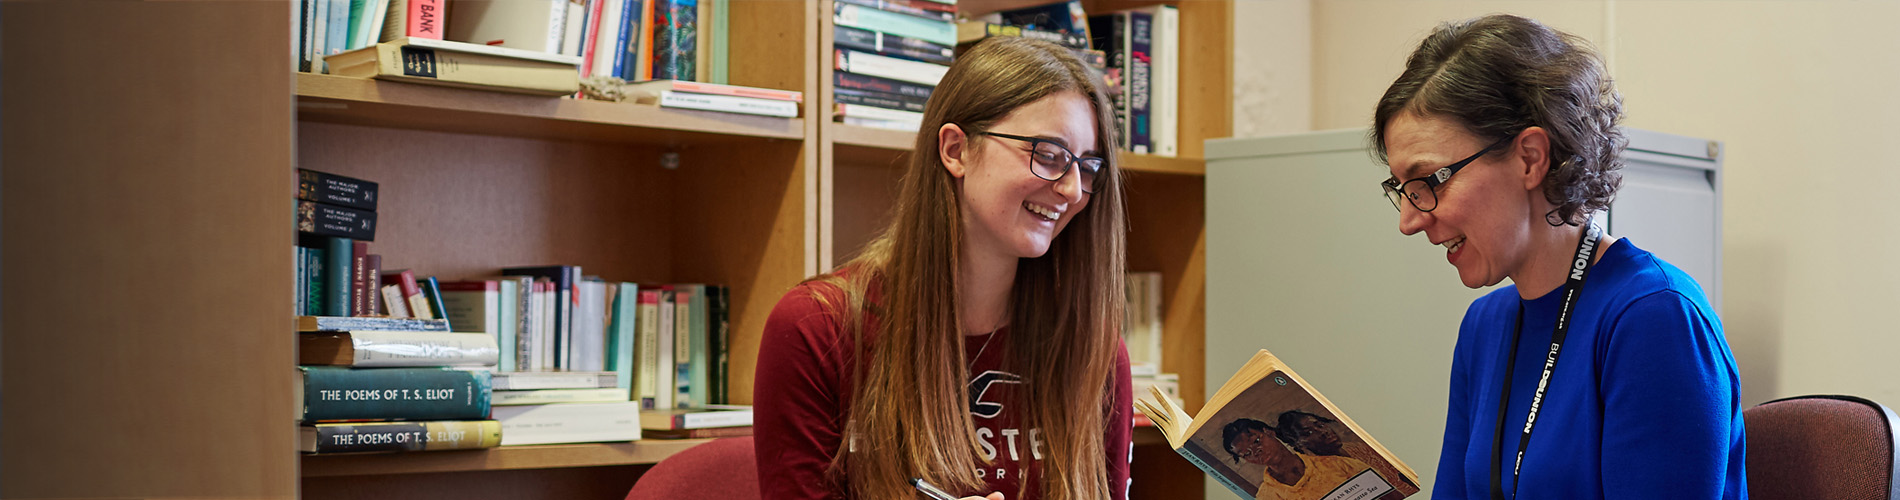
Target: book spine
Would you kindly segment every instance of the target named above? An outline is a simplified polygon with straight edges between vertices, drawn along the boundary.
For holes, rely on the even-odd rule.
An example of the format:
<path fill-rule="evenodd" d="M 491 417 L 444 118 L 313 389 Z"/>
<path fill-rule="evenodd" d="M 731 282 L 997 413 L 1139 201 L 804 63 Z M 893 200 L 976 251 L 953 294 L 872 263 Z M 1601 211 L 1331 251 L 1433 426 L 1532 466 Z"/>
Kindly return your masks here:
<path fill-rule="evenodd" d="M 651 80 L 654 74 L 653 62 L 656 27 L 656 20 L 663 17 L 658 12 L 661 0 L 644 0 L 640 14 L 640 23 L 639 40 L 635 48 L 637 52 L 630 54 L 629 69 L 631 77 L 626 79 L 632 81 Z"/>
<path fill-rule="evenodd" d="M 351 0 L 332 0 L 330 4 L 330 10 L 327 21 L 326 43 L 324 57 L 334 55 L 348 50 L 349 17 Z"/>
<path fill-rule="evenodd" d="M 489 372 L 456 370 L 440 368 L 392 368 L 358 369 L 338 367 L 298 367 L 304 376 L 304 396 L 303 421 L 404 419 L 409 420 L 457 420 L 486 418 L 490 401 Z"/>
<path fill-rule="evenodd" d="M 590 389 L 510 390 L 493 392 L 493 406 L 507 406 L 566 403 L 628 402 L 628 392 L 619 388 L 597 388 Z"/>
<path fill-rule="evenodd" d="M 657 386 L 659 357 L 658 323 L 658 304 L 659 290 L 643 289 L 639 291 L 639 308 L 636 314 L 639 322 L 636 333 L 638 345 L 637 351 L 638 361 L 635 384 L 636 397 L 643 409 L 650 410 L 657 409 Z"/>
<path fill-rule="evenodd" d="M 867 75 L 856 74 L 837 70 L 834 74 L 834 85 L 838 88 L 880 92 L 920 99 L 927 100 L 932 93 L 933 87 L 929 85 L 921 85 L 903 81 Z"/>
<path fill-rule="evenodd" d="M 707 58 L 709 66 L 703 69 L 707 73 L 705 81 L 716 84 L 727 84 L 729 80 L 730 50 L 729 36 L 730 14 L 730 0 L 699 0 L 703 2 L 712 2 L 711 39 L 709 46 L 711 53 Z"/>
<path fill-rule="evenodd" d="M 391 284 L 383 284 L 380 289 L 381 297 L 385 307 L 387 316 L 398 319 L 409 319 L 414 317 L 409 313 L 407 304 L 401 293 L 399 285 Z"/>
<path fill-rule="evenodd" d="M 368 305 L 370 296 L 367 292 L 369 287 L 367 274 L 368 264 L 368 241 L 352 241 L 350 295 L 351 299 L 350 316 L 370 316 Z"/>
<path fill-rule="evenodd" d="M 672 421 L 673 429 L 683 429 L 744 426 L 753 425 L 753 413 L 749 411 L 711 411 L 709 412 L 697 412 L 674 415 Z"/>
<path fill-rule="evenodd" d="M 367 312 L 366 316 L 382 316 L 380 287 L 381 255 L 377 254 L 368 254 L 366 258 L 366 270 L 364 278 L 366 287 L 367 302 L 366 307 Z"/>
<path fill-rule="evenodd" d="M 689 93 L 717 95 L 792 102 L 802 102 L 802 92 L 707 83 L 677 80 L 666 81 L 668 85 L 659 89 Z"/>
<path fill-rule="evenodd" d="M 659 106 L 666 107 L 714 111 L 765 116 L 788 117 L 797 117 L 797 103 L 762 99 L 704 94 L 683 93 L 667 90 L 660 93 Z"/>
<path fill-rule="evenodd" d="M 494 390 L 530 390 L 592 388 L 608 388 L 616 386 L 615 374 L 595 372 L 526 372 L 522 373 L 495 373 L 491 379 Z"/>
<path fill-rule="evenodd" d="M 921 121 L 910 121 L 875 119 L 847 116 L 843 116 L 841 122 L 847 125 L 859 126 L 913 132 L 919 131 L 921 127 Z"/>
<path fill-rule="evenodd" d="M 730 288 L 726 286 L 718 286 L 711 313 L 711 319 L 714 331 L 711 339 L 715 342 L 710 348 L 716 356 L 713 375 L 714 379 L 713 384 L 714 393 L 711 403 L 716 404 L 726 404 L 730 402 L 729 393 L 730 309 Z"/>
<path fill-rule="evenodd" d="M 693 396 L 693 358 L 695 351 L 691 328 L 691 308 L 695 300 L 691 285 L 676 285 L 672 333 L 674 340 L 674 407 L 683 408 L 695 407 Z"/>
<path fill-rule="evenodd" d="M 652 79 L 694 80 L 696 76 L 697 38 L 695 33 L 697 22 L 697 0 L 659 0 L 656 5 L 654 25 L 654 43 L 652 55 Z"/>
<path fill-rule="evenodd" d="M 525 370 L 532 366 L 533 340 L 535 332 L 538 328 L 539 315 L 535 300 L 535 284 L 532 278 L 516 278 L 517 291 L 515 308 L 516 314 L 514 348 L 514 365 L 504 371 Z"/>
<path fill-rule="evenodd" d="M 455 421 L 321 424 L 313 426 L 317 437 L 315 454 L 367 452 L 423 451 L 492 448 L 500 443 L 501 427 L 499 422 L 491 420 Z"/>
<path fill-rule="evenodd" d="M 1129 112 L 1130 118 L 1130 150 L 1139 154 L 1147 154 L 1152 150 L 1151 129 L 1152 66 L 1153 30 L 1152 14 L 1144 11 L 1133 11 L 1126 13 L 1129 17 L 1129 52 L 1128 59 L 1131 71 L 1127 74 L 1130 98 Z"/>
<path fill-rule="evenodd" d="M 403 31 L 408 37 L 444 40 L 444 31 L 443 26 L 446 19 L 448 5 L 446 0 L 407 0 L 408 11 L 406 27 Z"/>
<path fill-rule="evenodd" d="M 348 19 L 348 24 L 346 28 L 346 50 L 353 50 L 364 46 L 358 42 L 367 33 L 364 25 L 368 20 L 370 7 L 373 2 L 369 0 L 350 0 Z"/>
<path fill-rule="evenodd" d="M 836 110 L 840 116 L 904 122 L 921 122 L 923 118 L 921 113 L 890 109 L 879 107 L 854 105 L 839 103 Z"/>
<path fill-rule="evenodd" d="M 934 87 L 949 69 L 945 66 L 902 59 L 845 49 L 835 49 L 836 60 L 834 69 L 859 74 L 895 79 Z"/>
<path fill-rule="evenodd" d="M 499 351 L 493 338 L 483 334 L 436 332 L 380 331 L 363 331 L 342 333 L 310 333 L 299 335 L 299 365 L 325 365 L 352 366 L 360 368 L 383 367 L 455 366 L 491 366 L 498 360 Z M 349 353 L 347 358 L 341 359 L 335 354 L 347 348 Z"/>
<path fill-rule="evenodd" d="M 447 319 L 446 312 L 440 292 L 439 283 L 436 277 L 431 276 L 417 281 L 418 286 L 425 299 L 432 317 L 447 322 L 452 332 L 456 327 L 453 322 Z"/>
<path fill-rule="evenodd" d="M 638 411 L 632 403 L 578 403 L 572 404 L 513 406 L 496 407 L 493 417 L 502 423 L 503 446 L 523 445 L 593 442 L 622 442 L 638 440 L 641 432 Z"/>
<path fill-rule="evenodd" d="M 323 276 L 325 296 L 324 301 L 324 316 L 351 316 L 352 240 L 341 237 L 329 237 L 325 251 L 326 259 Z"/>
<path fill-rule="evenodd" d="M 953 12 L 935 9 L 926 9 L 917 7 L 905 2 L 895 2 L 883 0 L 836 0 L 837 3 L 855 5 L 883 11 L 908 15 L 932 21 L 951 22 L 955 20 L 955 16 Z"/>
<path fill-rule="evenodd" d="M 596 3 L 600 0 L 585 0 L 578 3 L 574 1 L 564 0 L 560 2 L 565 8 L 564 22 L 559 54 L 582 57 L 582 43 L 585 33 L 586 24 L 589 20 L 588 5 Z"/>
<path fill-rule="evenodd" d="M 324 272 L 324 265 L 326 261 L 323 248 L 305 248 L 306 283 L 306 302 L 302 314 L 315 316 L 324 314 L 326 310 L 325 302 L 326 298 L 324 286 L 327 276 Z"/>
<path fill-rule="evenodd" d="M 921 39 L 943 45 L 957 45 L 957 27 L 954 23 L 928 19 L 843 3 L 835 3 L 834 8 L 834 24 Z"/>
<path fill-rule="evenodd" d="M 298 331 L 303 332 L 388 331 L 424 332 L 450 332 L 447 321 L 388 317 L 311 316 L 301 317 Z"/>
<path fill-rule="evenodd" d="M 689 309 L 690 317 L 689 324 L 691 344 L 690 367 L 689 374 L 691 378 L 689 405 L 697 407 L 710 403 L 710 364 L 713 359 L 710 352 L 708 286 L 696 284 L 691 286 L 692 303 Z"/>
<path fill-rule="evenodd" d="M 299 169 L 298 199 L 372 211 L 377 208 L 378 183 L 306 169 Z"/>
<path fill-rule="evenodd" d="M 1233 481 L 1227 474 L 1223 474 L 1205 461 L 1195 452 L 1185 447 L 1174 449 L 1195 466 L 1242 498 L 1254 498 L 1254 495 L 1247 492 L 1238 484 Z"/>
<path fill-rule="evenodd" d="M 293 71 L 298 72 L 307 71 L 307 61 L 304 56 L 308 41 L 306 34 L 310 27 L 310 16 L 309 7 L 312 0 L 296 0 L 295 4 L 298 13 L 293 16 L 293 28 L 290 32 L 295 35 L 294 46 L 297 60 L 293 64 Z"/>
<path fill-rule="evenodd" d="M 989 23 L 982 23 L 981 36 L 985 38 L 998 36 L 1027 38 L 1054 43 L 1072 49 L 1086 49 L 1090 47 L 1088 39 L 1080 35 L 1065 32 L 1026 28 L 1019 26 Z"/>
<path fill-rule="evenodd" d="M 613 47 L 614 57 L 610 75 L 626 80 L 631 81 L 630 56 L 638 53 L 637 45 L 640 41 L 638 35 L 641 25 L 640 15 L 643 7 L 643 0 L 625 0 L 621 5 L 621 20 L 616 32 L 616 36 Z"/>
<path fill-rule="evenodd" d="M 950 65 L 953 61 L 954 51 L 951 47 L 918 39 L 886 34 L 878 32 L 845 26 L 834 26 L 834 42 L 836 46 L 853 49 L 865 52 L 936 64 Z"/>
<path fill-rule="evenodd" d="M 294 309 L 296 315 L 306 315 L 309 289 L 307 283 L 309 279 L 309 268 L 307 260 L 307 249 L 302 247 L 294 247 L 296 270 L 295 276 Z"/>
<path fill-rule="evenodd" d="M 657 304 L 659 320 L 656 333 L 658 340 L 657 349 L 659 356 L 655 371 L 657 375 L 655 383 L 655 408 L 662 409 L 673 408 L 677 388 L 675 374 L 676 368 L 675 353 L 675 329 L 676 297 L 675 292 L 671 287 L 662 285 Z"/>
<path fill-rule="evenodd" d="M 636 363 L 635 356 L 635 334 L 638 310 L 638 285 L 634 283 L 619 283 L 614 295 L 612 320 L 610 326 L 610 368 L 617 373 L 617 388 L 629 392 L 634 388 Z"/>
<path fill-rule="evenodd" d="M 834 90 L 834 99 L 837 103 L 852 105 L 877 107 L 911 112 L 922 113 L 928 100 L 909 98 L 900 95 L 840 88 Z"/>
<path fill-rule="evenodd" d="M 544 32 L 546 38 L 534 49 L 551 54 L 563 54 L 564 31 L 566 26 L 566 17 L 568 9 L 568 0 L 544 0 L 548 12 L 547 21 Z"/>
<path fill-rule="evenodd" d="M 308 201 L 297 201 L 297 228 L 301 232 L 323 236 L 331 236 L 370 241 L 374 241 L 376 216 L 374 212 Z"/>
<path fill-rule="evenodd" d="M 603 23 L 603 16 L 616 13 L 608 9 L 609 0 L 589 0 L 587 4 L 587 13 L 584 31 L 581 41 L 582 64 L 580 68 L 580 76 L 585 77 L 594 76 L 594 70 L 602 36 L 601 28 L 606 27 L 611 28 L 611 22 Z"/>

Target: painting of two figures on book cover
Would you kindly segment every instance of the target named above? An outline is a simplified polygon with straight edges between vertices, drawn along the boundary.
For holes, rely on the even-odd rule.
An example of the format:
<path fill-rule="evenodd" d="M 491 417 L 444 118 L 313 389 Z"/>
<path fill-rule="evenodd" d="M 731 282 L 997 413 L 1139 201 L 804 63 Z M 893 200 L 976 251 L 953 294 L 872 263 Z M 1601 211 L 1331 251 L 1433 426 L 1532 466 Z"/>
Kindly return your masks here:
<path fill-rule="evenodd" d="M 1297 378 L 1276 370 L 1224 406 L 1193 435 L 1183 451 L 1193 453 L 1239 495 L 1262 500 L 1398 500 L 1417 492 L 1418 488 L 1371 443 L 1319 401 Z"/>

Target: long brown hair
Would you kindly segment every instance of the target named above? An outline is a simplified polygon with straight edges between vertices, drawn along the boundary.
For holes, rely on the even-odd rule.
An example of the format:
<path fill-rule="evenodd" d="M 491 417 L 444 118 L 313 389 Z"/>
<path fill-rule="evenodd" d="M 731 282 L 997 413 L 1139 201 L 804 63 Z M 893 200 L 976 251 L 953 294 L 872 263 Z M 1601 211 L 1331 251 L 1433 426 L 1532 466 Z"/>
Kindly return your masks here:
<path fill-rule="evenodd" d="M 963 234 L 958 187 L 941 162 L 937 130 L 952 122 L 972 137 L 1020 107 L 1056 93 L 1074 92 L 1087 98 L 1093 108 L 1098 151 L 1109 161 L 1088 205 L 1040 257 L 1020 260 L 1011 290 L 1006 362 L 1026 379 L 1017 392 L 1026 428 L 1039 429 L 1046 446 L 1039 485 L 1021 482 L 1022 491 L 1008 493 L 1012 499 L 1035 487 L 1051 500 L 1099 499 L 1109 497 L 1103 438 L 1121 317 L 1126 304 L 1123 290 L 1125 217 L 1110 106 L 1098 84 L 1100 80 L 1064 47 L 1022 38 L 991 38 L 961 53 L 930 97 L 908 170 L 903 176 L 893 221 L 860 255 L 843 266 L 853 270 L 848 280 L 830 274 L 813 278 L 844 289 L 845 304 L 826 304 L 841 313 L 846 334 L 857 341 L 853 359 L 869 356 L 869 363 L 854 363 L 855 387 L 842 444 L 832 467 L 833 478 L 855 498 L 911 498 L 910 477 L 920 477 L 953 492 L 978 492 L 984 481 L 976 475 L 982 453 L 970 412 L 966 356 L 958 310 L 956 278 Z M 865 295 L 872 283 L 881 283 L 879 304 L 868 304 Z M 875 317 L 877 332 L 866 332 L 867 314 Z"/>

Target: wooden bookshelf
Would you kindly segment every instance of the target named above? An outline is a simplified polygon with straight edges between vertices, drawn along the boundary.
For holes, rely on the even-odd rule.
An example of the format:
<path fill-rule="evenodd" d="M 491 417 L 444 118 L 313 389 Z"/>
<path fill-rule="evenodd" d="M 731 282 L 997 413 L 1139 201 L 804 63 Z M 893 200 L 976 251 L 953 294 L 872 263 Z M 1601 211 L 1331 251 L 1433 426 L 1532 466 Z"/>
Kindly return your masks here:
<path fill-rule="evenodd" d="M 696 439 L 692 440 L 644 440 L 626 443 L 613 443 L 504 447 L 496 449 L 386 454 L 335 455 L 331 456 L 313 455 L 303 457 L 301 475 L 306 478 L 322 477 L 535 469 L 621 465 L 650 465 L 674 454 L 711 440 Z"/>

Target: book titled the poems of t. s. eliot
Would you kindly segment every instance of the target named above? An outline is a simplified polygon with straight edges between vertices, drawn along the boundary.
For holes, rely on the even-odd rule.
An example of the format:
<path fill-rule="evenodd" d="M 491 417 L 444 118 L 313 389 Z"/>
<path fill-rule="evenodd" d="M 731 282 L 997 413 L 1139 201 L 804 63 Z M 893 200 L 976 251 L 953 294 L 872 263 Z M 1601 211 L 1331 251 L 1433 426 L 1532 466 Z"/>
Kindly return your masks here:
<path fill-rule="evenodd" d="M 1149 417 L 1176 451 L 1241 497 L 1266 500 L 1400 500 L 1419 491 L 1417 474 L 1276 357 L 1261 349 L 1213 395 L 1198 415 L 1191 415 L 1158 393 L 1136 400 L 1136 406 Z"/>
<path fill-rule="evenodd" d="M 329 366 L 298 366 L 304 396 L 301 420 L 306 423 L 360 420 L 462 420 L 483 419 L 489 416 L 491 397 L 491 372 L 484 370 L 462 370 L 443 367 L 391 368 L 356 368 Z"/>
<path fill-rule="evenodd" d="M 321 454 L 372 452 L 423 451 L 490 448 L 498 446 L 501 439 L 501 424 L 494 420 L 470 420 L 460 421 L 324 423 L 300 427 L 300 452 Z"/>

